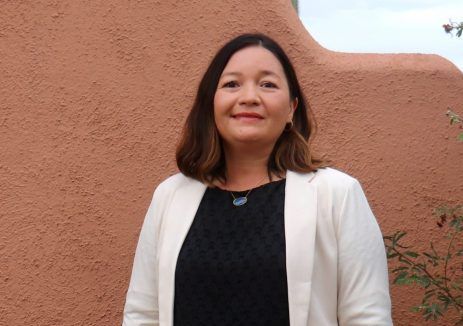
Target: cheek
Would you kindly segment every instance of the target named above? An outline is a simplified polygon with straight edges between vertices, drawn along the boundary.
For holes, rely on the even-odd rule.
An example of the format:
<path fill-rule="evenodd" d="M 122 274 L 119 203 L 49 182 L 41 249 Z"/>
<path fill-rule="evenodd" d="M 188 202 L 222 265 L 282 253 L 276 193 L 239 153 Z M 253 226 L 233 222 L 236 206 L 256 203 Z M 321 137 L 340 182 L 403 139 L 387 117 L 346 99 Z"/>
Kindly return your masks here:
<path fill-rule="evenodd" d="M 218 114 L 222 114 L 225 113 L 230 105 L 230 100 L 227 96 L 220 94 L 216 94 L 214 98 L 214 112 Z"/>
<path fill-rule="evenodd" d="M 213 110 L 214 114 L 214 119 L 215 125 L 220 135 L 222 135 L 224 126 L 225 124 L 225 117 L 222 103 L 218 100 L 214 99 L 214 106 Z"/>
<path fill-rule="evenodd" d="M 214 100 L 214 116 L 216 120 L 223 114 L 223 106 L 222 99 L 219 97 L 215 97 Z"/>
<path fill-rule="evenodd" d="M 291 110 L 289 103 L 289 99 L 288 101 L 282 100 L 280 99 L 279 101 L 275 101 L 274 105 L 272 106 L 273 116 L 278 120 L 286 120 L 289 116 L 290 118 Z"/>
<path fill-rule="evenodd" d="M 219 101 L 214 100 L 213 113 L 214 111 L 214 118 L 217 122 L 218 117 L 219 119 L 222 114 L 221 111 L 222 111 L 222 107 Z"/>
<path fill-rule="evenodd" d="M 218 98 L 217 93 L 216 93 L 213 100 L 213 105 L 214 115 L 216 112 L 216 110 L 218 102 Z"/>
<path fill-rule="evenodd" d="M 230 98 L 223 95 L 216 95 L 214 98 L 214 118 L 216 126 L 221 134 L 228 126 L 230 122 L 230 116 L 233 106 L 233 102 Z"/>
<path fill-rule="evenodd" d="M 213 109 L 214 119 L 216 126 L 219 124 L 218 118 L 220 117 L 220 100 L 219 100 L 216 95 L 214 98 L 213 105 Z"/>

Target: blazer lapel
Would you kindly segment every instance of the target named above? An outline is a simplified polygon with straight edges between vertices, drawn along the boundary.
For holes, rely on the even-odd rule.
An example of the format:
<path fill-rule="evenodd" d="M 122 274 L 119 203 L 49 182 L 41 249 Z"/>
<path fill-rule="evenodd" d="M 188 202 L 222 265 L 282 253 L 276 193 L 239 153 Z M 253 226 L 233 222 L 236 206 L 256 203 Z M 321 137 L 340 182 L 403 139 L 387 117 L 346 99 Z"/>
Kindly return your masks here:
<path fill-rule="evenodd" d="M 198 181 L 188 178 L 185 185 L 180 186 L 176 191 L 172 198 L 170 207 L 164 219 L 161 232 L 164 236 L 159 250 L 159 268 L 158 272 L 159 277 L 158 281 L 159 291 L 159 317 L 160 325 L 167 326 L 173 326 L 173 320 L 175 274 L 177 259 L 182 245 L 194 218 L 206 188 L 206 186 Z"/>
<path fill-rule="evenodd" d="M 317 195 L 316 188 L 310 182 L 315 175 L 314 173 L 304 174 L 288 171 L 287 176 L 285 194 L 285 230 L 286 252 L 286 262 L 290 323 L 291 326 L 306 326 L 308 322 L 311 288 L 312 271 L 313 271 L 316 228 L 317 202 Z"/>

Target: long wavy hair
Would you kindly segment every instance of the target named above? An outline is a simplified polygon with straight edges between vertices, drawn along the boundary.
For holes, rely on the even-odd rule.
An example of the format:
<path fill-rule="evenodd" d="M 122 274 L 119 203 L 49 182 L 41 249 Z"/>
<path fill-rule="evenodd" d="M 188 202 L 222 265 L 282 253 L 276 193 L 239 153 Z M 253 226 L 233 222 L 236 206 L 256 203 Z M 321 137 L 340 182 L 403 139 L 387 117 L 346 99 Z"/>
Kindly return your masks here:
<path fill-rule="evenodd" d="M 205 183 L 212 184 L 215 179 L 226 183 L 227 177 L 222 138 L 217 129 L 214 118 L 214 98 L 220 77 L 225 67 L 233 54 L 242 49 L 253 46 L 260 46 L 273 53 L 283 67 L 288 84 L 291 100 L 298 99 L 298 104 L 293 116 L 293 127 L 282 132 L 275 144 L 268 161 L 268 174 L 271 181 L 272 174 L 280 176 L 287 170 L 299 172 L 311 172 L 323 166 L 323 162 L 319 159 L 315 158 L 311 150 L 311 142 L 313 138 L 316 126 L 313 114 L 300 88 L 294 68 L 286 54 L 276 41 L 265 35 L 259 34 L 243 34 L 226 43 L 215 55 L 200 82 L 192 108 L 187 118 L 176 152 L 176 159 L 179 170 L 185 175 Z"/>

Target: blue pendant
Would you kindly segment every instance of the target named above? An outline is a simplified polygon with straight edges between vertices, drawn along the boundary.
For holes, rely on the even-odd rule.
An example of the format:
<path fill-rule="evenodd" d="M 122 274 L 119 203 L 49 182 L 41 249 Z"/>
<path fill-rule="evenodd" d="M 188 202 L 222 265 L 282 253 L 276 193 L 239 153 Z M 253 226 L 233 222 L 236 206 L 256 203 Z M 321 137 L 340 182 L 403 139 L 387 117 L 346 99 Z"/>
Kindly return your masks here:
<path fill-rule="evenodd" d="M 236 206 L 241 206 L 247 203 L 247 198 L 245 197 L 239 197 L 233 200 L 233 204 Z"/>

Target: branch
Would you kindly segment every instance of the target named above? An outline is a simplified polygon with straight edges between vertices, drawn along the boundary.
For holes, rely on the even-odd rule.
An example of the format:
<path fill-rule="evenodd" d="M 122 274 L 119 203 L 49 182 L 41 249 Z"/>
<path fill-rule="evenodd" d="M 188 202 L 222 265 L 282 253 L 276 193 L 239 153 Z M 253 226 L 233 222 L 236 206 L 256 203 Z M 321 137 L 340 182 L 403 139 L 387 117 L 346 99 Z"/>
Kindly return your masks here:
<path fill-rule="evenodd" d="M 395 245 L 394 247 L 390 247 L 390 249 L 394 251 L 395 254 L 403 260 L 407 262 L 413 267 L 420 270 L 431 280 L 432 284 L 433 284 L 442 291 L 445 292 L 448 297 L 451 298 L 455 306 L 460 313 L 463 309 L 463 304 L 458 303 L 457 299 L 453 296 L 448 287 L 444 287 L 437 281 L 433 275 L 420 265 L 411 260 L 401 252 L 395 248 Z"/>

